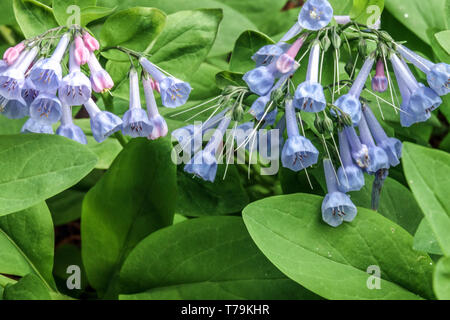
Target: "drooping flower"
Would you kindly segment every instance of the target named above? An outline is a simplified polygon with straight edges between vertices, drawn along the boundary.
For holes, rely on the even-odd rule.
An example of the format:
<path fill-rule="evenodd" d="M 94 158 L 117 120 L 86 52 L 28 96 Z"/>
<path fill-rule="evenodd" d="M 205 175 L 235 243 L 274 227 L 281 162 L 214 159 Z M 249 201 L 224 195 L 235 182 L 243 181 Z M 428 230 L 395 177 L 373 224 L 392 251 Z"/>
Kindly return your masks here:
<path fill-rule="evenodd" d="M 139 81 L 137 72 L 134 68 L 129 72 L 130 82 L 130 99 L 129 110 L 124 114 L 123 119 L 122 130 L 123 134 L 130 136 L 134 138 L 139 137 L 148 137 L 152 132 L 153 127 L 149 120 L 147 113 L 142 109 L 141 105 L 139 87 Z"/>
<path fill-rule="evenodd" d="M 96 51 L 100 49 L 100 45 L 98 41 L 91 35 L 87 32 L 86 31 L 83 35 L 83 39 L 85 47 L 91 52 L 92 52 Z"/>
<path fill-rule="evenodd" d="M 308 0 L 303 6 L 300 12 L 298 20 L 299 25 L 305 29 L 312 30 L 318 30 L 323 28 L 329 24 L 333 17 L 333 9 L 329 2 L 325 0 Z"/>
<path fill-rule="evenodd" d="M 93 100 L 89 99 L 90 100 L 86 103 L 84 105 L 90 117 L 90 122 L 93 135 L 94 139 L 98 142 L 102 142 L 111 135 L 116 132 L 120 130 L 122 126 L 122 120 L 117 116 L 110 112 L 100 110 Z"/>
<path fill-rule="evenodd" d="M 3 56 L 3 58 L 6 62 L 8 65 L 12 65 L 19 57 L 20 55 L 26 47 L 24 43 L 22 42 L 13 47 L 8 48 L 5 52 Z"/>
<path fill-rule="evenodd" d="M 88 77 L 81 72 L 79 64 L 76 61 L 75 53 L 76 49 L 74 43 L 70 50 L 69 67 L 70 73 L 64 77 L 61 82 L 58 91 L 59 98 L 64 105 L 71 106 L 75 106 L 82 105 L 90 99 L 92 91 L 91 87 L 91 83 Z"/>
<path fill-rule="evenodd" d="M 298 109 L 302 111 L 311 112 L 319 112 L 325 109 L 326 103 L 325 97 L 322 85 L 318 83 L 319 69 L 320 47 L 320 42 L 317 42 L 312 45 L 309 61 L 307 73 L 306 77 L 306 81 L 300 84 L 297 89 L 295 93 L 294 105 Z"/>
<path fill-rule="evenodd" d="M 266 95 L 260 97 L 254 101 L 249 111 L 250 114 L 258 120 L 258 121 L 262 119 L 265 114 L 265 120 L 267 120 L 268 114 L 266 114 L 266 107 L 272 100 L 272 95 L 275 91 L 283 86 L 288 78 L 289 78 L 289 75 L 283 75 Z"/>
<path fill-rule="evenodd" d="M 10 119 L 18 119 L 23 118 L 29 115 L 29 109 L 27 104 L 25 100 L 21 97 L 14 99 L 8 100 L 3 97 L 0 96 L 0 113 L 4 116 Z M 3 104 L 6 102 L 5 106 Z"/>
<path fill-rule="evenodd" d="M 388 87 L 388 80 L 385 73 L 385 70 L 383 61 L 380 58 L 377 62 L 376 67 L 376 73 L 372 80 L 372 88 L 375 92 L 379 92 L 381 93 L 386 91 Z"/>
<path fill-rule="evenodd" d="M 39 133 L 50 134 L 54 134 L 52 126 L 46 123 L 40 122 L 42 121 L 37 121 L 33 118 L 29 118 L 25 123 L 21 129 L 21 133 Z"/>
<path fill-rule="evenodd" d="M 359 125 L 359 129 L 361 142 L 367 146 L 369 154 L 369 164 L 366 170 L 370 174 L 376 174 L 380 170 L 385 169 L 389 169 L 390 165 L 389 158 L 386 152 L 380 147 L 376 146 L 369 128 L 366 120 L 364 116 L 362 116 Z"/>
<path fill-rule="evenodd" d="M 74 124 L 72 118 L 72 107 L 65 105 L 62 106 L 62 111 L 61 124 L 56 131 L 56 134 L 70 139 L 78 142 L 81 144 L 87 144 L 87 139 L 82 129 Z"/>
<path fill-rule="evenodd" d="M 30 117 L 36 120 L 50 125 L 60 120 L 62 114 L 61 103 L 57 96 L 49 93 L 41 92 L 37 98 L 33 102 L 30 106 Z"/>
<path fill-rule="evenodd" d="M 37 91 L 33 84 L 31 80 L 27 77 L 25 80 L 25 82 L 24 86 L 22 90 L 22 97 L 25 101 L 26 102 L 28 107 L 31 106 L 31 105 L 35 99 L 39 96 L 39 91 Z"/>
<path fill-rule="evenodd" d="M 339 167 L 337 174 L 339 182 L 338 188 L 341 192 L 346 193 L 352 191 L 359 191 L 363 187 L 365 183 L 364 176 L 362 169 L 354 164 L 353 159 L 351 154 L 350 145 L 348 141 L 346 133 L 344 131 L 340 131 L 338 135 L 339 135 L 339 141 L 340 157 L 341 157 L 343 166 Z"/>
<path fill-rule="evenodd" d="M 149 60 L 142 56 L 139 61 L 144 69 L 159 83 L 161 93 L 161 97 L 163 105 L 169 108 L 175 108 L 184 105 L 187 101 L 189 97 L 190 93 L 192 89 L 190 84 L 173 77 L 169 77 L 165 75 L 153 64 Z"/>
<path fill-rule="evenodd" d="M 427 81 L 429 85 L 438 95 L 443 96 L 450 92 L 450 65 L 444 63 L 440 63 L 436 64 L 424 58 L 410 50 L 402 45 L 398 45 L 397 49 L 400 54 L 406 59 L 412 63 L 427 75 Z"/>
<path fill-rule="evenodd" d="M 158 139 L 158 138 L 167 136 L 168 131 L 168 127 L 166 122 L 164 118 L 160 114 L 158 110 L 156 100 L 153 91 L 156 86 L 154 84 L 152 80 L 148 77 L 144 76 L 143 83 L 144 90 L 146 101 L 148 118 L 152 126 L 152 130 L 148 138 L 152 140 Z"/>
<path fill-rule="evenodd" d="M 363 108 L 362 108 L 364 116 L 372 135 L 376 142 L 377 146 L 382 148 L 386 153 L 389 159 L 390 165 L 394 167 L 400 163 L 400 159 L 402 155 L 402 145 L 401 141 L 395 138 L 387 136 L 384 130 L 374 115 L 372 111 L 368 105 L 363 105 Z"/>
<path fill-rule="evenodd" d="M 346 135 L 350 148 L 352 157 L 354 161 L 360 168 L 364 169 L 368 168 L 370 162 L 369 155 L 369 151 L 366 145 L 362 143 L 355 130 L 353 126 L 348 126 L 343 129 L 343 131 Z"/>
<path fill-rule="evenodd" d="M 421 114 L 424 112 L 430 112 L 436 109 L 442 104 L 442 100 L 433 90 L 429 88 L 419 84 L 406 64 L 400 60 L 396 54 L 393 54 L 390 59 L 392 64 L 398 81 L 402 81 L 408 89 L 410 93 L 410 97 L 408 107 L 410 111 L 415 114 Z"/>
<path fill-rule="evenodd" d="M 337 227 L 342 224 L 343 221 L 349 222 L 353 221 L 357 214 L 357 208 L 346 194 L 339 191 L 338 188 L 338 183 L 332 161 L 329 159 L 324 159 L 323 164 L 328 192 L 322 203 L 322 209 L 321 207 L 323 221 L 333 227 Z"/>
<path fill-rule="evenodd" d="M 286 52 L 279 56 L 279 57 L 276 61 L 276 67 L 278 72 L 284 75 L 291 74 L 297 70 L 300 64 L 295 60 L 295 58 L 305 42 L 306 36 L 302 36 L 294 42 L 289 48 Z"/>
<path fill-rule="evenodd" d="M 101 66 L 94 53 L 92 51 L 89 58 L 88 64 L 91 74 L 90 78 L 91 84 L 93 90 L 98 93 L 102 93 L 107 91 L 111 89 L 114 85 L 114 83 L 111 77 L 107 71 Z"/>
<path fill-rule="evenodd" d="M 361 109 L 360 96 L 371 70 L 374 63 L 374 59 L 372 57 L 368 57 L 365 62 L 351 88 L 348 94 L 341 96 L 334 104 L 351 117 L 354 125 L 358 124 L 361 118 Z"/>
<path fill-rule="evenodd" d="M 29 76 L 34 85 L 39 92 L 45 92 L 54 93 L 57 91 L 60 82 L 62 78 L 62 71 L 61 62 L 63 58 L 70 41 L 70 34 L 64 34 L 61 38 L 55 50 L 50 58 L 43 59 L 37 62 L 32 69 Z"/>
<path fill-rule="evenodd" d="M 283 148 L 281 158 L 283 167 L 288 168 L 296 172 L 309 167 L 317 163 L 319 153 L 310 140 L 300 135 L 292 99 L 286 99 L 285 110 L 286 124 L 288 136 Z"/>
<path fill-rule="evenodd" d="M 273 61 L 277 59 L 289 49 L 290 45 L 285 43 L 280 42 L 276 44 L 268 45 L 264 46 L 257 51 L 252 57 L 252 58 L 256 63 L 256 67 L 270 65 Z"/>
<path fill-rule="evenodd" d="M 218 149 L 223 141 L 223 139 L 225 132 L 229 125 L 231 120 L 230 116 L 225 116 L 220 122 L 218 127 L 215 131 L 211 139 L 208 143 L 204 149 L 195 154 L 195 156 L 185 165 L 184 170 L 188 173 L 194 174 L 194 175 L 199 177 L 206 181 L 214 182 L 216 175 L 218 166 L 216 156 Z"/>
<path fill-rule="evenodd" d="M 0 95 L 7 100 L 21 98 L 22 90 L 25 84 L 25 73 L 28 69 L 38 52 L 37 48 L 35 47 L 33 48 L 22 52 L 19 58 L 5 71 L 0 75 Z"/>
<path fill-rule="evenodd" d="M 86 64 L 89 60 L 90 56 L 90 52 L 86 46 L 85 45 L 83 40 L 80 36 L 76 36 L 74 40 L 73 49 L 71 47 L 71 52 L 72 58 L 77 65 L 80 66 Z"/>

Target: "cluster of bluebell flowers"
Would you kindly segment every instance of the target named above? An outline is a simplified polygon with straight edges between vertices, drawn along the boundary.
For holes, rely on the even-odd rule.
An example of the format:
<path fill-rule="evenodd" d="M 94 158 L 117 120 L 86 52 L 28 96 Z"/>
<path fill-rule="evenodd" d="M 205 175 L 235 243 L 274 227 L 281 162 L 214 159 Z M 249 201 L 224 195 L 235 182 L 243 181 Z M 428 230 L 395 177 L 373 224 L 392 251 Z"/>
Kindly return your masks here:
<path fill-rule="evenodd" d="M 60 121 L 55 133 L 86 145 L 87 139 L 81 128 L 74 124 L 72 113 L 72 106 L 84 106 L 89 115 L 92 133 L 95 140 L 100 143 L 114 133 L 120 131 L 124 134 L 133 137 L 146 137 L 153 140 L 168 134 L 167 121 L 159 114 L 154 91 L 160 93 L 163 106 L 174 108 L 185 104 L 191 91 L 190 85 L 171 76 L 167 75 L 145 57 L 137 55 L 143 70 L 142 80 L 144 89 L 147 112 L 141 108 L 138 73 L 133 65 L 129 74 L 130 82 L 130 109 L 121 118 L 111 112 L 102 110 L 97 106 L 93 92 L 103 94 L 112 89 L 114 85 L 112 78 L 99 62 L 95 53 L 100 49 L 100 44 L 89 32 L 77 26 L 68 28 L 62 27 L 50 30 L 42 35 L 22 42 L 6 51 L 0 63 L 0 114 L 12 119 L 29 118 L 21 130 L 25 133 L 38 133 L 53 134 L 54 125 Z M 68 52 L 68 66 L 64 65 L 64 58 Z M 56 38 L 58 41 L 54 49 L 53 42 Z"/>
<path fill-rule="evenodd" d="M 280 129 L 281 162 L 284 167 L 294 171 L 306 170 L 317 165 L 320 156 L 309 135 L 305 134 L 303 114 L 311 119 L 306 113 L 315 114 L 314 130 L 310 130 L 323 145 L 324 152 L 323 161 L 328 191 L 322 206 L 323 221 L 334 227 L 354 219 L 358 211 L 347 193 L 362 190 L 365 184 L 365 174 L 374 175 L 377 182 L 385 180 L 391 167 L 399 165 L 402 154 L 402 143 L 398 139 L 388 136 L 362 94 L 367 91 L 378 99 L 377 93 L 394 92 L 394 78 L 388 70 L 390 64 L 402 98 L 401 106 L 397 107 L 401 125 L 407 126 L 427 120 L 443 101 L 440 97 L 449 93 L 450 75 L 450 66 L 444 63 L 435 64 L 397 43 L 384 31 L 378 30 L 380 22 L 371 28 L 352 22 L 349 16 L 333 16 L 333 9 L 327 0 L 308 0 L 301 9 L 298 20 L 279 42 L 262 47 L 251 57 L 257 66 L 243 75 L 246 87 L 231 85 L 225 89 L 222 95 L 205 103 L 214 102 L 216 110 L 204 125 L 188 126 L 174 131 L 173 136 L 194 154 L 184 170 L 208 181 L 214 182 L 217 169 L 217 153 L 220 148 L 227 127 L 233 122 L 239 128 L 245 128 L 251 131 L 250 136 L 239 140 L 238 145 L 248 144 L 261 128 Z M 357 44 L 357 55 L 347 72 L 350 78 L 339 81 L 339 50 L 343 47 L 351 49 L 350 41 Z M 324 57 L 332 47 L 335 66 L 335 82 L 323 87 L 322 80 Z M 299 69 L 301 60 L 310 53 L 305 76 L 299 85 L 293 84 L 294 75 Z M 194 149 L 192 141 L 213 127 L 218 129 L 203 150 L 201 140 Z M 417 81 L 407 62 L 412 63 L 427 76 L 427 86 Z M 244 113 L 244 107 L 253 120 L 240 125 Z M 367 53 L 368 42 L 376 43 L 372 52 Z M 335 150 L 330 150 L 331 140 Z M 357 68 L 358 59 L 363 63 Z M 222 107 L 222 113 L 214 115 Z"/>

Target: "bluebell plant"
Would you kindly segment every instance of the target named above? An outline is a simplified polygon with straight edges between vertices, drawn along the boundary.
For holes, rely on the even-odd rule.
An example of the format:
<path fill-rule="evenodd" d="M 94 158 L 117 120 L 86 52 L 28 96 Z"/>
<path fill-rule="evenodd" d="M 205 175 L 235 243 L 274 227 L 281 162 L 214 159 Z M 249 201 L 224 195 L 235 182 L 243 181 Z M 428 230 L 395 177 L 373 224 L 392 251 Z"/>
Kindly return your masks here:
<path fill-rule="evenodd" d="M 14 119 L 29 117 L 21 131 L 25 133 L 37 133 L 52 134 L 57 127 L 56 134 L 73 140 L 83 144 L 87 144 L 87 139 L 81 128 L 73 122 L 73 108 L 83 106 L 89 115 L 92 134 L 96 142 L 102 142 L 114 133 L 121 143 L 126 143 L 126 139 L 118 132 L 131 137 L 144 137 L 154 140 L 167 135 L 168 128 L 164 118 L 159 114 L 154 90 L 160 95 L 163 105 L 170 108 L 178 107 L 186 103 L 192 90 L 189 84 L 169 75 L 147 59 L 145 55 L 122 47 L 107 48 L 104 50 L 118 50 L 129 55 L 132 64 L 129 75 L 130 81 L 130 108 L 123 116 L 123 120 L 112 112 L 111 99 L 107 98 L 114 85 L 112 78 L 102 65 L 97 53 L 100 49 L 100 44 L 88 31 L 77 25 L 55 28 L 33 38 L 25 40 L 13 47 L 6 50 L 0 64 L 0 113 L 9 118 Z M 142 74 L 147 110 L 142 109 L 139 88 L 140 77 L 133 61 L 141 63 Z M 105 110 L 100 107 L 99 99 L 103 99 Z"/>
<path fill-rule="evenodd" d="M 377 101 L 384 100 L 377 93 L 391 93 L 392 105 L 399 115 L 401 126 L 408 126 L 429 119 L 432 111 L 438 108 L 449 89 L 449 66 L 444 63 L 432 63 L 394 40 L 388 33 L 380 29 L 380 20 L 372 27 L 353 22 L 348 16 L 333 16 L 333 9 L 327 0 L 307 0 L 303 6 L 295 23 L 277 43 L 265 45 L 251 56 L 256 67 L 243 74 L 244 85 L 231 84 L 223 89 L 222 94 L 194 108 L 204 106 L 214 111 L 205 123 L 187 126 L 173 132 L 173 136 L 191 152 L 195 154 L 185 167 L 185 171 L 210 182 L 215 182 L 219 147 L 223 140 L 225 127 L 245 128 L 246 136 L 232 139 L 237 145 L 235 152 L 244 147 L 250 154 L 254 147 L 248 146 L 262 133 L 261 129 L 278 130 L 281 166 L 294 171 L 305 171 L 316 168 L 322 157 L 328 190 L 322 206 L 322 219 L 335 228 L 344 221 L 351 222 L 358 211 L 347 194 L 364 188 L 366 174 L 375 176 L 372 192 L 372 209 L 377 210 L 382 187 L 390 169 L 400 164 L 402 153 L 402 142 L 394 137 L 389 137 L 383 127 L 383 123 L 370 106 L 373 102 L 366 97 L 375 97 Z M 334 61 L 334 83 L 323 83 L 324 57 L 331 57 Z M 350 59 L 345 68 L 348 77 L 340 80 L 340 50 L 345 50 Z M 407 63 L 411 63 L 424 72 L 427 78 L 427 86 L 416 80 Z M 200 137 L 209 129 L 216 127 L 220 123 L 217 132 L 204 148 Z M 299 68 L 303 59 L 309 53 L 307 68 Z M 401 99 L 394 97 L 396 83 L 400 91 Z M 321 142 L 324 155 L 313 145 Z M 147 72 L 156 72 L 155 68 L 149 65 Z M 374 45 L 368 53 L 369 43 Z M 199 140 L 194 148 L 193 140 Z M 312 123 L 310 114 L 316 120 Z M 211 119 L 216 120 L 212 126 Z"/>

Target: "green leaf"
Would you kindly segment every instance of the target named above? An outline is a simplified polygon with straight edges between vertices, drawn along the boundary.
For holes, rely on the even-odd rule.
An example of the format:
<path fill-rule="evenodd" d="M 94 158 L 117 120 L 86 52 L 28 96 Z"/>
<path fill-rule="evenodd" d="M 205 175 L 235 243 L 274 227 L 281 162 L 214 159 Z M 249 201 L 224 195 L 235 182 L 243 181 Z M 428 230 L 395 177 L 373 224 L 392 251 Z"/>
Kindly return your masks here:
<path fill-rule="evenodd" d="M 75 298 L 79 298 L 80 296 L 85 290 L 88 285 L 86 274 L 84 267 L 82 263 L 81 253 L 80 249 L 76 246 L 72 244 L 64 244 L 56 248 L 55 253 L 55 259 L 53 273 L 59 290 L 64 293 L 74 297 Z M 76 266 L 80 268 L 80 289 L 68 289 L 67 280 L 75 273 L 68 272 L 70 266 Z"/>
<path fill-rule="evenodd" d="M 176 200 L 176 168 L 171 159 L 171 145 L 168 139 L 153 141 L 141 138 L 132 140 L 119 155 L 101 179 L 87 194 L 83 203 L 82 212 L 82 255 L 89 282 L 99 292 L 100 296 L 107 298 L 116 297 L 116 285 L 118 272 L 124 260 L 132 248 L 141 240 L 156 230 L 172 224 Z"/>
<path fill-rule="evenodd" d="M 448 56 L 449 54 L 450 56 L 450 30 L 446 30 L 435 34 L 434 36 L 439 44 L 444 49 Z"/>
<path fill-rule="evenodd" d="M 8 284 L 4 290 L 3 297 L 6 300 L 53 300 L 47 288 L 45 287 L 37 276 L 33 274 L 29 274 L 19 280 L 16 284 L 9 285 Z"/>
<path fill-rule="evenodd" d="M 81 13 L 84 8 L 96 5 L 97 0 L 53 0 L 52 7 L 55 18 L 59 25 L 64 26 L 69 26 L 78 23 L 82 23 L 77 21 L 72 18 L 79 13 L 81 18 Z"/>
<path fill-rule="evenodd" d="M 114 12 L 116 8 L 112 8 L 102 7 L 92 6 L 94 7 L 87 7 L 82 9 L 81 14 L 81 25 L 85 26 L 92 22 L 103 18 L 110 15 L 110 14 L 115 13 Z"/>
<path fill-rule="evenodd" d="M 216 75 L 216 82 L 217 86 L 221 89 L 223 89 L 228 86 L 244 86 L 245 88 L 246 84 L 245 82 L 242 78 L 244 73 L 239 73 L 226 71 L 222 71 Z"/>
<path fill-rule="evenodd" d="M 43 33 L 48 30 L 57 26 L 57 23 L 54 18 L 53 14 L 53 10 L 49 7 L 36 0 L 14 0 L 13 4 L 14 12 L 16 19 L 20 27 L 26 38 L 33 37 Z"/>
<path fill-rule="evenodd" d="M 54 225 L 57 226 L 63 225 L 73 221 L 78 220 L 81 216 L 81 208 L 82 202 L 86 193 L 85 192 L 69 189 L 51 198 L 46 201 L 50 211 L 52 215 Z"/>
<path fill-rule="evenodd" d="M 334 15 L 349 15 L 353 6 L 353 0 L 328 0 L 332 7 L 333 7 L 333 11 Z"/>
<path fill-rule="evenodd" d="M 415 250 L 437 255 L 442 255 L 442 251 L 437 241 L 429 224 L 425 218 L 424 218 L 420 224 L 414 237 L 414 242 L 413 247 Z"/>
<path fill-rule="evenodd" d="M 101 30 L 100 41 L 103 47 L 109 47 L 120 46 L 140 52 L 150 49 L 163 29 L 165 24 L 166 16 L 161 10 L 154 8 L 135 7 L 120 11 L 107 18 Z M 120 61 L 128 61 L 129 59 L 127 55 L 116 50 L 111 50 L 101 53 L 108 59 Z"/>
<path fill-rule="evenodd" d="M 266 45 L 275 43 L 270 38 L 263 34 L 259 32 L 248 30 L 241 34 L 237 40 L 235 44 L 230 63 L 230 70 L 236 72 L 242 72 L 244 73 L 254 68 L 255 62 L 251 58 L 259 49 Z"/>
<path fill-rule="evenodd" d="M 214 183 L 206 182 L 200 179 L 193 179 L 191 175 L 183 171 L 182 166 L 178 172 L 178 177 L 179 197 L 177 203 L 177 212 L 186 216 L 195 217 L 213 215 L 222 215 L 240 212 L 249 202 L 248 196 L 240 180 L 240 177 L 236 167 L 233 164 L 228 167 L 226 178 L 224 180 L 225 164 L 218 167 L 217 177 Z"/>
<path fill-rule="evenodd" d="M 290 195 L 274 197 L 255 202 L 246 207 L 243 213 L 244 221 L 253 239 L 260 249 L 282 272 L 308 289 L 327 299 L 409 299 L 432 298 L 433 294 L 431 286 L 432 268 L 432 260 L 425 254 L 415 252 L 412 248 L 413 237 L 399 226 L 385 218 L 366 209 L 358 208 L 358 215 L 352 223 L 346 223 L 337 228 L 330 227 L 321 220 L 321 209 L 322 197 L 305 194 Z M 373 283 L 367 271 L 370 266 L 376 266 L 381 273 L 380 289 L 368 290 L 368 283 Z"/>
<path fill-rule="evenodd" d="M 448 20 L 448 11 L 446 5 L 446 0 L 430 0 L 426 1 L 420 0 L 395 0 L 395 1 L 386 1 L 386 9 L 389 10 L 392 15 L 403 24 L 412 32 L 425 42 L 430 45 L 433 34 L 429 34 L 429 30 L 434 30 L 441 31 L 449 29 Z"/>
<path fill-rule="evenodd" d="M 433 285 L 435 293 L 438 299 L 443 300 L 450 300 L 450 257 L 442 257 L 438 262 L 435 269 L 433 277 Z"/>
<path fill-rule="evenodd" d="M 55 195 L 77 183 L 93 169 L 97 161 L 96 156 L 83 145 L 60 136 L 40 134 L 22 135 L 0 136 L 0 153 L 2 153 L 2 160 L 0 164 L 0 216 L 25 209 Z"/>
<path fill-rule="evenodd" d="M 13 2 L 11 1 L 1 1 L 0 4 L 0 12 L 2 12 L 2 24 L 7 25 L 12 25 L 16 24 L 13 8 Z"/>
<path fill-rule="evenodd" d="M 198 69 L 209 53 L 214 43 L 223 15 L 221 9 L 200 9 L 202 10 L 181 11 L 167 16 L 167 21 L 166 26 L 150 52 L 152 54 L 151 61 L 170 73 L 185 80 L 189 79 Z"/>
<path fill-rule="evenodd" d="M 55 286 L 52 274 L 53 262 L 54 234 L 51 215 L 45 203 L 40 204 L 17 213 L 11 214 L 6 216 L 0 217 L 0 273 L 18 276 L 24 276 L 30 273 L 35 274 L 42 283 L 48 290 L 55 289 Z"/>
<path fill-rule="evenodd" d="M 384 0 L 353 0 L 353 7 L 350 13 L 350 16 L 354 21 L 371 26 L 369 25 L 374 25 L 381 16 L 384 8 Z"/>
<path fill-rule="evenodd" d="M 240 217 L 208 217 L 189 220 L 158 231 L 149 236 L 136 246 L 125 262 L 120 274 L 122 287 L 121 299 L 187 299 L 191 300 L 202 299 L 309 299 L 316 297 L 294 282 L 288 279 L 280 272 L 264 257 L 251 240 Z"/>
<path fill-rule="evenodd" d="M 450 209 L 450 199 L 448 196 L 448 190 L 450 187 L 450 156 L 448 153 L 419 146 L 409 143 L 405 143 L 403 150 L 403 163 L 405 175 L 408 183 L 432 230 L 441 248 L 445 255 L 450 255 L 450 249 L 450 219 L 449 215 Z"/>
<path fill-rule="evenodd" d="M 423 217 L 423 213 L 414 198 L 411 192 L 403 185 L 391 178 L 387 178 L 383 187 L 378 212 L 384 216 L 402 227 L 412 235 L 414 235 Z M 356 206 L 358 206 L 370 209 L 371 207 L 371 197 L 372 187 L 374 179 L 373 176 L 365 175 L 365 185 L 361 191 L 350 193 L 352 200 Z"/>

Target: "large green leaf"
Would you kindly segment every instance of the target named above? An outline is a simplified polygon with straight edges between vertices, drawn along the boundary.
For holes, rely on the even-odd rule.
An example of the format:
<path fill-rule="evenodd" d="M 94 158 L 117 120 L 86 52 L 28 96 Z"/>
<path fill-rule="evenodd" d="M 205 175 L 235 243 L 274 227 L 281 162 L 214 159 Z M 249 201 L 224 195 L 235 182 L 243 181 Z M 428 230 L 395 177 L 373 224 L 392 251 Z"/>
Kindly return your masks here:
<path fill-rule="evenodd" d="M 34 134 L 32 135 L 13 135 L 0 137 L 0 151 L 2 158 L 0 165 L 0 216 L 24 209 L 53 196 L 77 183 L 93 169 L 97 161 L 97 157 L 83 145 L 59 136 Z"/>
<path fill-rule="evenodd" d="M 172 14 L 167 17 L 167 24 L 151 51 L 152 56 L 151 61 L 155 63 L 160 67 L 169 72 L 185 80 L 189 79 L 197 70 L 208 55 L 215 40 L 219 26 L 223 16 L 221 9 L 202 9 L 200 10 L 182 11 Z"/>
<path fill-rule="evenodd" d="M 446 4 L 446 0 L 429 0 L 425 1 L 421 0 L 388 0 L 385 5 L 387 10 L 411 31 L 427 44 L 431 44 L 431 38 L 436 31 L 448 30 L 448 12 Z"/>
<path fill-rule="evenodd" d="M 0 273 L 18 276 L 24 276 L 31 273 L 36 275 L 41 282 L 43 286 L 50 290 L 56 289 L 52 275 L 53 261 L 54 237 L 53 225 L 51 215 L 45 203 L 40 204 L 17 213 L 11 214 L 6 216 L 0 217 Z"/>
<path fill-rule="evenodd" d="M 450 156 L 448 153 L 419 146 L 409 143 L 405 143 L 403 161 L 404 170 L 407 181 L 433 232 L 441 248 L 445 255 L 450 255 L 450 199 L 448 196 L 448 191 L 450 187 Z"/>
<path fill-rule="evenodd" d="M 434 271 L 433 284 L 436 296 L 442 300 L 450 300 L 450 257 L 442 257 L 438 262 Z"/>
<path fill-rule="evenodd" d="M 68 10 L 72 5 L 74 8 L 78 7 L 80 15 L 81 20 L 81 13 L 82 9 L 96 5 L 97 0 L 53 0 L 52 5 L 53 12 L 56 20 L 59 24 L 59 25 L 64 26 L 76 23 L 76 21 L 71 21 L 70 17 L 79 13 L 77 10 L 72 11 Z"/>
<path fill-rule="evenodd" d="M 124 260 L 130 251 L 137 243 L 155 230 L 172 224 L 176 200 L 176 168 L 171 159 L 171 145 L 168 139 L 161 139 L 154 142 L 142 138 L 132 140 L 119 155 L 110 168 L 101 179 L 87 194 L 83 203 L 82 212 L 82 255 L 89 282 L 99 292 L 100 296 L 110 298 L 116 296 L 116 276 Z"/>
<path fill-rule="evenodd" d="M 52 215 L 53 223 L 57 226 L 66 224 L 73 221 L 78 220 L 81 216 L 81 210 L 82 202 L 86 193 L 82 191 L 75 190 L 69 189 L 51 198 L 46 201 Z"/>
<path fill-rule="evenodd" d="M 252 241 L 246 230 L 241 218 L 237 217 L 208 217 L 186 221 L 156 232 L 145 239 L 130 253 L 121 271 L 122 292 L 127 294 L 120 297 L 124 299 L 283 299 L 310 299 L 316 297 L 294 282 L 288 279 L 271 264 L 261 253 Z"/>
<path fill-rule="evenodd" d="M 445 51 L 448 54 L 446 55 L 450 55 L 450 30 L 446 30 L 435 34 L 434 36 L 439 44 Z"/>
<path fill-rule="evenodd" d="M 414 243 L 413 247 L 415 250 L 437 255 L 442 255 L 442 250 L 439 245 L 429 224 L 425 218 L 423 218 L 414 236 Z"/>
<path fill-rule="evenodd" d="M 426 254 L 415 252 L 412 248 L 413 237 L 399 226 L 385 218 L 366 209 L 358 208 L 358 215 L 352 223 L 346 223 L 337 228 L 330 227 L 322 221 L 320 212 L 322 197 L 306 194 L 295 194 L 269 198 L 252 203 L 243 210 L 244 221 L 253 239 L 261 250 L 282 272 L 308 289 L 327 299 L 409 299 L 434 298 L 431 286 L 432 270 L 432 261 Z M 371 278 L 367 271 L 374 266 L 381 271 L 380 289 L 370 290 L 367 285 Z"/>
<path fill-rule="evenodd" d="M 193 176 L 183 171 L 181 165 L 178 174 L 179 198 L 177 202 L 177 212 L 183 215 L 195 217 L 201 216 L 230 214 L 239 212 L 248 204 L 249 200 L 248 196 L 240 180 L 239 173 L 234 165 L 229 165 L 226 176 L 224 179 L 225 165 L 219 166 L 216 179 L 214 183 L 206 182 L 200 179 L 193 179 Z"/>
<path fill-rule="evenodd" d="M 154 8 L 136 7 L 120 11 L 110 16 L 105 22 L 101 30 L 100 41 L 103 47 L 107 48 L 109 47 L 120 46 L 140 52 L 150 49 L 159 35 L 162 31 L 164 27 L 166 18 L 165 14 L 161 10 Z M 124 61 L 129 61 L 128 56 L 116 50 L 110 50 L 102 54 L 109 59 Z"/>
<path fill-rule="evenodd" d="M 34 0 L 14 0 L 13 4 L 14 12 L 16 19 L 22 31 L 27 38 L 33 37 L 43 33 L 48 30 L 57 26 L 57 23 L 54 18 L 52 9 L 38 1 Z"/>
<path fill-rule="evenodd" d="M 259 32 L 248 30 L 241 34 L 239 38 L 236 41 L 232 54 L 230 64 L 230 70 L 234 72 L 242 72 L 244 73 L 254 68 L 256 63 L 250 58 L 262 47 L 274 43 L 270 38 L 263 34 Z"/>
<path fill-rule="evenodd" d="M 363 24 L 370 25 L 374 25 L 378 19 L 379 19 L 384 8 L 384 0 L 353 0 L 353 5 L 352 9 L 350 13 L 350 17 L 355 21 Z"/>

